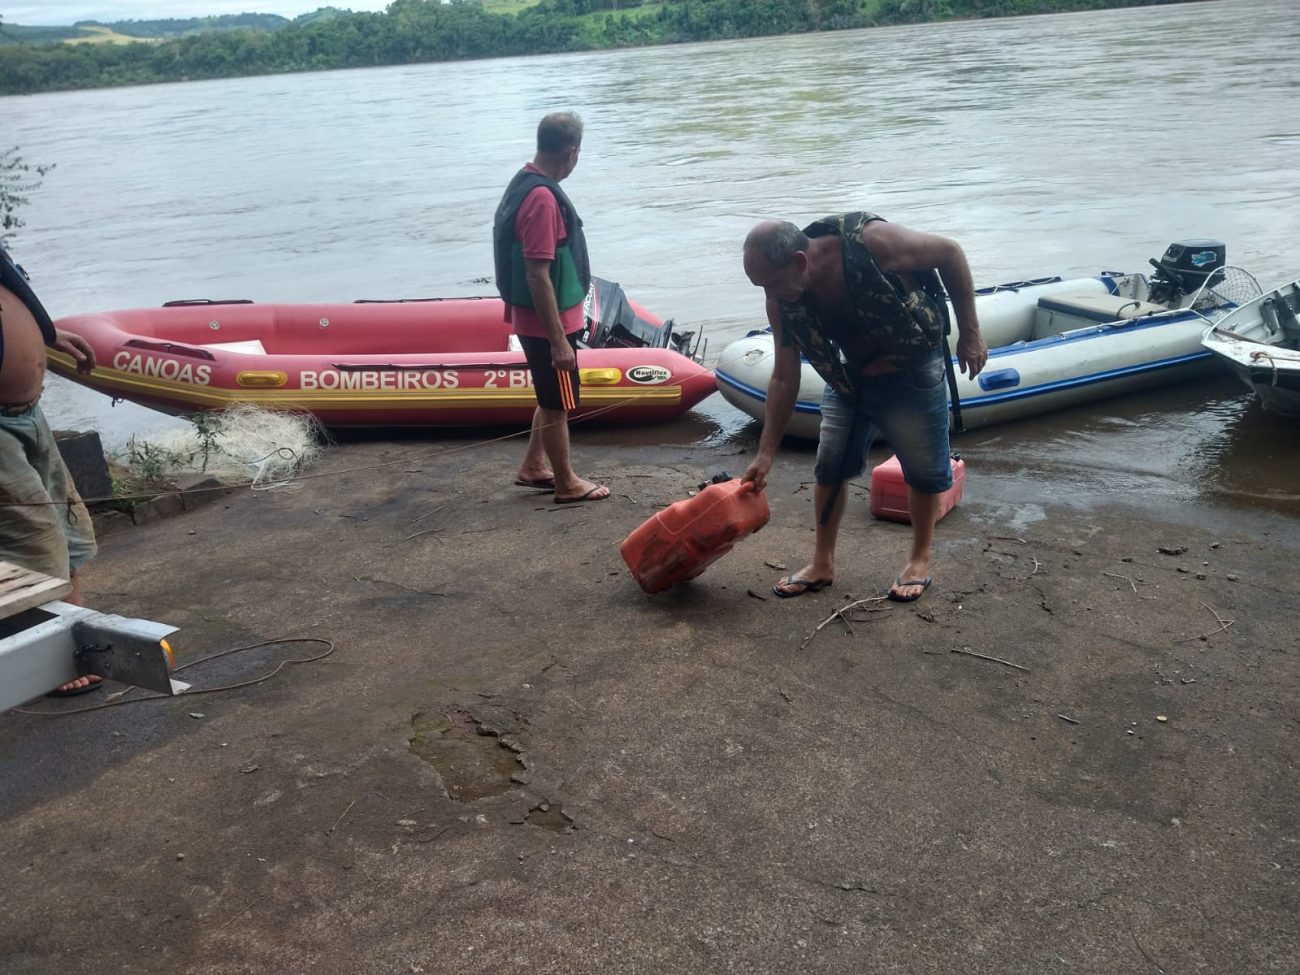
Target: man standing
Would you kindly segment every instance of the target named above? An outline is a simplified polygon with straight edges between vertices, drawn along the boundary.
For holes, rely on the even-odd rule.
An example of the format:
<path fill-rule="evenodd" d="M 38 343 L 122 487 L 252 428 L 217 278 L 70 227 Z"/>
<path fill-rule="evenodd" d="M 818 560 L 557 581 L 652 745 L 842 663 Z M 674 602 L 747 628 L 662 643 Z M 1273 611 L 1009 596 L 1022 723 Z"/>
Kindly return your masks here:
<path fill-rule="evenodd" d="M 987 350 L 979 330 L 970 268 L 960 247 L 949 239 L 909 230 L 869 212 L 829 216 L 802 230 L 788 222 L 766 221 L 755 226 L 744 243 L 744 269 L 751 282 L 765 291 L 767 315 L 773 331 L 775 363 L 767 394 L 764 426 L 756 458 L 742 478 L 763 488 L 794 405 L 800 381 L 801 352 L 827 382 L 815 469 L 815 544 L 812 562 L 774 585 L 776 596 L 793 597 L 830 587 L 835 575 L 834 551 L 845 504 L 844 483 L 864 471 L 866 454 L 877 431 L 883 433 L 900 462 L 907 487 L 913 534 L 909 558 L 889 589 L 889 598 L 906 603 L 920 598 L 931 583 L 930 563 L 939 496 L 951 486 L 941 281 L 951 297 L 960 331 L 955 353 L 962 370 L 974 378 L 987 362 Z"/>
<path fill-rule="evenodd" d="M 583 131 L 581 119 L 574 113 L 562 112 L 545 115 L 537 129 L 537 154 L 509 183 L 494 216 L 494 248 L 497 287 L 505 303 L 505 319 L 513 324 L 530 366 L 537 401 L 526 455 L 517 472 L 515 484 L 553 490 L 556 504 L 601 500 L 609 497 L 609 488 L 580 478 L 571 466 L 568 414 L 579 405 L 580 382 L 576 356 L 577 336 L 584 326 L 584 305 L 590 283 L 590 267 L 580 217 L 559 185 L 577 166 Z"/>
<path fill-rule="evenodd" d="M 79 336 L 56 329 L 22 272 L 0 244 L 0 559 L 57 578 L 69 580 L 74 588 L 66 601 L 80 605 L 77 570 L 95 554 L 96 545 L 91 517 L 78 494 L 39 404 L 46 367 L 46 344 L 73 356 L 79 370 L 89 372 L 94 366 L 94 350 Z M 83 693 L 99 687 L 99 676 L 80 677 L 53 692 L 57 697 Z"/>

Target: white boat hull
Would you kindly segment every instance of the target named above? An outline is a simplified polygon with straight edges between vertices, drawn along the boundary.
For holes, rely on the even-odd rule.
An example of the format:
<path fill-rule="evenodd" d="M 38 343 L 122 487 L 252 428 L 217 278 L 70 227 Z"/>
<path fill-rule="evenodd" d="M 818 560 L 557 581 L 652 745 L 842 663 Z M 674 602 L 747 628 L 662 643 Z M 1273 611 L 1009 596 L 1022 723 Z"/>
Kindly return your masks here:
<path fill-rule="evenodd" d="M 1142 275 L 1101 275 L 1094 278 L 1049 281 L 992 289 L 977 296 L 981 328 L 990 350 L 987 367 L 974 381 L 958 372 L 957 383 L 963 427 L 976 429 L 1212 372 L 1212 358 L 1200 343 L 1207 324 L 1225 316 L 1235 305 L 1217 308 L 1168 308 L 1125 296 L 1134 289 L 1146 292 Z M 715 369 L 719 390 L 731 404 L 761 421 L 773 362 L 773 338 L 770 330 L 752 332 L 725 348 Z M 821 398 L 826 385 L 809 364 L 804 362 L 794 414 L 787 428 L 787 435 L 813 440 L 818 438 Z M 1099 323 L 1068 327 L 1098 317 L 1105 318 L 1108 306 L 1133 315 Z"/>
<path fill-rule="evenodd" d="M 1277 288 L 1242 306 L 1205 331 L 1202 339 L 1203 347 L 1251 389 L 1257 392 L 1265 408 L 1285 416 L 1300 417 L 1300 280 Z"/>

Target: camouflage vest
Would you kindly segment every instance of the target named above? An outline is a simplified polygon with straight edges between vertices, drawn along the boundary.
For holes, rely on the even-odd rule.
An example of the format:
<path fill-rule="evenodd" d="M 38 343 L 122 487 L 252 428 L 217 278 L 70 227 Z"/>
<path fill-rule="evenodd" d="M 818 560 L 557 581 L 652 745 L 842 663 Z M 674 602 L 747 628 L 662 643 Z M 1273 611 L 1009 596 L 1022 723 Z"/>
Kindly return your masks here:
<path fill-rule="evenodd" d="M 866 211 L 848 214 L 829 216 L 810 224 L 803 232 L 810 238 L 837 234 L 841 239 L 846 284 L 855 313 L 857 330 L 873 343 L 880 356 L 903 368 L 919 366 L 943 341 L 947 323 L 946 309 L 941 306 L 942 287 L 935 270 L 917 273 L 920 288 L 908 292 L 897 275 L 881 270 L 861 240 L 861 230 L 870 222 L 884 218 Z M 807 295 L 796 302 L 780 302 L 783 334 L 798 347 L 821 377 L 841 394 L 852 398 L 862 381 L 861 371 L 867 361 L 851 361 L 842 346 L 827 334 Z"/>

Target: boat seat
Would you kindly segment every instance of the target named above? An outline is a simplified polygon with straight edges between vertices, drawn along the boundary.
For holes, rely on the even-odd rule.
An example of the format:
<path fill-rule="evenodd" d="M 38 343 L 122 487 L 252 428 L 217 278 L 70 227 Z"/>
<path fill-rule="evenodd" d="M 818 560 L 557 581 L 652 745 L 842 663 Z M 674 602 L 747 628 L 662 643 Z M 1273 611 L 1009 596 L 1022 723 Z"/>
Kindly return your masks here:
<path fill-rule="evenodd" d="M 1040 339 L 1076 329 L 1114 322 L 1132 320 L 1168 310 L 1166 306 L 1117 295 L 1089 293 L 1052 295 L 1039 298 L 1032 338 Z"/>

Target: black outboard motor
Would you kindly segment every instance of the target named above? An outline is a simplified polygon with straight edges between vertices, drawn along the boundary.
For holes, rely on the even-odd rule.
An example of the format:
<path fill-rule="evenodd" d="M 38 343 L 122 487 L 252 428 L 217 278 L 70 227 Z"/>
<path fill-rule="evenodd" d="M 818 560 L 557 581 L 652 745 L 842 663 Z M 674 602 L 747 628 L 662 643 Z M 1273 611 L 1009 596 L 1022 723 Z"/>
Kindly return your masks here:
<path fill-rule="evenodd" d="M 658 326 L 640 317 L 630 305 L 621 287 L 616 283 L 594 277 L 588 296 L 585 326 L 579 337 L 583 346 L 590 348 L 667 348 L 693 359 L 698 341 L 697 332 L 674 332 L 674 322 L 670 319 Z"/>
<path fill-rule="evenodd" d="M 1209 239 L 1199 239 L 1171 243 L 1159 261 L 1152 259 L 1149 263 L 1157 270 L 1150 283 L 1150 300 L 1158 303 L 1173 304 L 1182 296 L 1195 293 L 1218 271 L 1226 265 L 1226 245 L 1220 241 Z"/>

